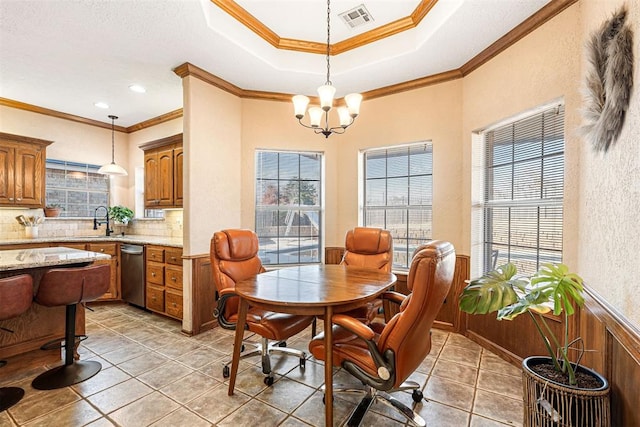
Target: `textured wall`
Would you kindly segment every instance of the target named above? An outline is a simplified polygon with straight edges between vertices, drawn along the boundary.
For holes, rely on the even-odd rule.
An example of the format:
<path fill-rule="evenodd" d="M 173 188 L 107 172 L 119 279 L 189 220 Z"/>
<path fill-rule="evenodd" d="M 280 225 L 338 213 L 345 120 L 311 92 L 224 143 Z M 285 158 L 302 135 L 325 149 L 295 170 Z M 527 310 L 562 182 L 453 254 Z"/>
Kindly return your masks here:
<path fill-rule="evenodd" d="M 637 282 L 640 273 L 640 2 L 628 1 L 627 5 L 629 9 L 628 21 L 634 31 L 634 88 L 625 125 L 617 143 L 604 155 L 593 151 L 586 141 L 582 141 L 582 155 L 580 161 L 580 174 L 579 271 L 590 286 L 638 328 L 640 328 L 640 289 Z M 581 2 L 583 33 L 584 40 L 622 5 L 621 1 L 602 0 Z M 585 76 L 586 62 L 583 49 L 581 81 Z"/>

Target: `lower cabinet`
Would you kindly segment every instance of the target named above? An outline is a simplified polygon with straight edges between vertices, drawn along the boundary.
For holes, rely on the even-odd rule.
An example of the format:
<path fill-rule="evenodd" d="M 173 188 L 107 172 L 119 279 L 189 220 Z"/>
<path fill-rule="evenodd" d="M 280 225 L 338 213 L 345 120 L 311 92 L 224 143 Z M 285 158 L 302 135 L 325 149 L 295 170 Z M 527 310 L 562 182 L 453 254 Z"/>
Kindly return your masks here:
<path fill-rule="evenodd" d="M 183 316 L 182 267 L 182 248 L 147 245 L 146 250 L 146 308 L 152 311 L 164 314 L 171 317 L 181 320 Z"/>
<path fill-rule="evenodd" d="M 109 290 L 98 299 L 98 301 L 107 301 L 118 300 L 121 298 L 120 287 L 119 265 L 120 261 L 119 256 L 118 243 L 111 243 L 107 242 L 103 243 L 66 242 L 51 244 L 51 246 L 62 246 L 76 249 L 108 254 L 112 257 L 108 260 L 102 260 L 94 261 L 94 265 L 101 264 L 109 264 L 111 272 Z"/>

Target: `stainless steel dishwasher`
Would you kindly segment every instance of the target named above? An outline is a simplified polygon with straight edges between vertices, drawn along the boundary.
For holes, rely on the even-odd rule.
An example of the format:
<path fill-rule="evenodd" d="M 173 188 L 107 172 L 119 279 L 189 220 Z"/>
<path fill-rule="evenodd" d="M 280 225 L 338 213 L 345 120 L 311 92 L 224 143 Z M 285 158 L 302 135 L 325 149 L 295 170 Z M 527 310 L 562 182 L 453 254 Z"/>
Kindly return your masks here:
<path fill-rule="evenodd" d="M 121 254 L 121 288 L 123 300 L 140 307 L 145 308 L 145 288 L 144 265 L 144 246 L 126 244 L 122 244 L 120 248 Z"/>

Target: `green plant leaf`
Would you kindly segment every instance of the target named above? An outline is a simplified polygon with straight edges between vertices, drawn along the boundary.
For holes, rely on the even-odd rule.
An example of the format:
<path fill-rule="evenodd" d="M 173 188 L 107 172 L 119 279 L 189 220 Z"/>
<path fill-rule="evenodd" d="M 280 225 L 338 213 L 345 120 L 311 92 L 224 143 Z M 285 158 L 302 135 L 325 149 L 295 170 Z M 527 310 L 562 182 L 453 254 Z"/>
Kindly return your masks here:
<path fill-rule="evenodd" d="M 459 306 L 462 311 L 473 314 L 483 314 L 495 312 L 518 301 L 519 298 L 516 290 L 524 290 L 527 282 L 525 280 L 514 278 L 517 272 L 516 267 L 510 263 L 501 266 L 494 270 L 487 273 L 480 278 L 472 281 L 465 287 L 459 301 Z"/>

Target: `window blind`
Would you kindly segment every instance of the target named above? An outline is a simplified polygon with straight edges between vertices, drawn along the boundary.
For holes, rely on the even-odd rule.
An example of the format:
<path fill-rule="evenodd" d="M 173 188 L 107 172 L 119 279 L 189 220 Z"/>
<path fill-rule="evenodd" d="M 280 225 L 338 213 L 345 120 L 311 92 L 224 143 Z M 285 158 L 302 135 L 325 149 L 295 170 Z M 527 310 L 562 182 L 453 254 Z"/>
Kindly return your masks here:
<path fill-rule="evenodd" d="M 363 226 L 383 228 L 390 231 L 394 240 L 394 268 L 408 268 L 414 250 L 432 238 L 433 158 L 432 142 L 423 143 L 406 146 L 369 150 L 364 153 L 364 191 Z"/>
<path fill-rule="evenodd" d="M 484 251 L 484 267 L 486 271 L 508 262 L 516 264 L 520 273 L 527 274 L 535 272 L 541 263 L 560 262 L 562 257 L 563 192 L 564 176 L 564 106 L 556 106 L 526 118 L 499 127 L 485 133 Z"/>

